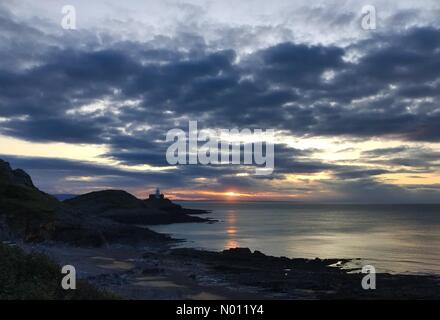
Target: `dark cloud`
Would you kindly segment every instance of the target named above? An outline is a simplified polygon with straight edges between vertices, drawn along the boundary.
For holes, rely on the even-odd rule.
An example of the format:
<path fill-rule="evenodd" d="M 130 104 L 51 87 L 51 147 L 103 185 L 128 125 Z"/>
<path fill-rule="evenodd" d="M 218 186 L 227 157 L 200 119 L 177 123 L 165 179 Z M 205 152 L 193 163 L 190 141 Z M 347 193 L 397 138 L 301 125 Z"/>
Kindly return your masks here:
<path fill-rule="evenodd" d="M 406 167 L 407 173 L 414 172 L 435 172 L 440 166 L 439 160 L 440 158 L 440 152 L 428 148 L 418 147 L 400 146 L 402 147 L 372 149 L 361 153 L 361 157 L 365 159 L 366 162 L 378 165 L 385 165 L 393 167 Z"/>
<path fill-rule="evenodd" d="M 322 81 L 321 77 L 324 71 L 339 68 L 343 66 L 343 60 L 344 50 L 337 47 L 332 47 L 299 45 L 292 43 L 283 43 L 258 52 L 256 55 L 262 61 L 255 61 L 251 60 L 253 63 L 260 62 L 258 73 L 260 76 L 265 77 L 276 83 L 293 86 L 297 88 L 313 88 Z"/>
<path fill-rule="evenodd" d="M 388 173 L 391 171 L 380 169 L 370 169 L 368 170 L 361 170 L 351 171 L 341 172 L 337 173 L 337 176 L 342 179 L 352 179 L 367 178 L 371 176 L 381 175 L 382 174 Z"/>
<path fill-rule="evenodd" d="M 182 175 L 168 174 L 164 172 L 150 172 L 118 169 L 110 166 L 96 164 L 91 162 L 41 157 L 29 157 L 5 155 L 0 155 L 0 158 L 11 163 L 14 168 L 21 168 L 30 173 L 33 178 L 36 185 L 46 191 L 56 193 L 64 188 L 81 192 L 89 191 L 98 188 L 104 189 L 125 188 L 137 189 L 141 188 L 150 189 L 158 185 L 178 187 L 182 187 L 188 180 Z"/>
<path fill-rule="evenodd" d="M 368 157 L 380 157 L 384 156 L 386 157 L 401 153 L 409 150 L 409 146 L 399 146 L 401 147 L 384 148 L 380 148 L 364 151 L 362 153 L 363 156 Z"/>
<path fill-rule="evenodd" d="M 179 39 L 157 38 L 150 43 L 112 42 L 106 47 L 53 46 L 40 56 L 37 66 L 15 72 L 11 70 L 0 74 L 0 115 L 4 117 L 27 116 L 24 120 L 7 122 L 3 130 L 8 134 L 31 140 L 50 139 L 52 126 L 66 127 L 65 132 L 52 140 L 79 141 L 86 142 L 88 136 L 92 143 L 106 137 L 108 144 L 115 138 L 114 129 L 119 129 L 130 120 L 161 128 L 185 117 L 196 118 L 206 126 L 271 127 L 286 130 L 298 135 L 341 135 L 364 137 L 393 135 L 407 140 L 426 141 L 437 141 L 439 137 L 438 122 L 440 118 L 437 105 L 429 102 L 422 104 L 416 98 L 433 98 L 437 96 L 436 86 L 440 67 L 440 30 L 428 27 L 411 29 L 402 33 L 390 35 L 380 35 L 345 48 L 319 45 L 311 46 L 287 42 L 263 49 L 237 60 L 236 52 L 229 49 L 213 51 L 199 38 L 195 47 L 188 51 L 182 51 L 177 48 L 154 48 L 158 43 L 179 42 Z M 105 118 L 76 114 L 73 121 L 66 112 L 105 98 L 120 107 L 129 99 L 140 102 L 136 107 L 121 108 L 116 114 L 106 111 Z M 359 50 L 362 54 L 358 61 L 352 62 L 343 59 L 349 50 Z M 30 38 L 29 47 L 45 46 L 40 37 Z M 12 20 L 8 33 L 18 33 L 22 30 Z"/>
<path fill-rule="evenodd" d="M 175 127 L 186 129 L 188 119 L 198 120 L 202 128 L 274 128 L 298 136 L 336 136 L 362 139 L 376 137 L 411 141 L 440 142 L 440 110 L 437 102 L 440 85 L 440 29 L 428 26 L 372 33 L 371 37 L 344 46 L 283 42 L 257 50 L 249 54 L 238 54 L 224 39 L 213 47 L 200 36 L 186 32 L 173 36 L 157 36 L 145 42 L 116 40 L 109 34 L 100 34 L 100 39 L 91 31 L 64 32 L 60 35 L 47 35 L 39 27 L 22 21 L 0 6 L 0 58 L 3 62 L 0 68 L 0 134 L 32 141 L 105 144 L 109 150 L 105 156 L 126 165 L 166 166 L 164 139 L 167 131 Z M 141 173 L 55 159 L 14 159 L 18 164 L 35 172 L 49 172 L 58 179 L 68 176 L 95 176 L 102 185 L 121 185 L 128 179 L 132 186 L 157 183 L 184 186 L 199 176 L 210 180 L 199 185 L 214 188 L 227 185 L 258 189 L 269 179 L 284 179 L 287 174 L 307 174 L 325 172 L 334 173 L 336 188 L 360 187 L 362 191 L 374 188 L 387 194 L 399 191 L 390 186 L 380 186 L 375 177 L 388 172 L 382 169 L 343 166 L 314 159 L 313 150 L 298 150 L 282 145 L 276 145 L 274 174 L 269 177 L 236 177 L 237 173 L 251 173 L 255 168 L 239 166 L 181 166 L 173 171 Z M 408 172 L 428 172 L 437 166 L 438 153 L 400 147 L 365 151 L 361 157 L 372 165 L 407 167 Z M 225 28 L 224 32 L 241 41 L 253 33 L 244 28 Z M 351 23 L 356 17 L 347 13 L 334 18 L 332 24 Z M 415 13 L 407 12 L 393 17 L 398 21 Z M 346 180 L 352 181 L 344 187 L 337 183 Z M 347 58 L 354 52 L 358 55 L 356 59 Z"/>
<path fill-rule="evenodd" d="M 22 120 L 14 120 L 6 122 L 6 126 L 0 129 L 1 134 L 22 138 L 26 140 L 39 141 L 56 141 L 72 143 L 101 143 L 105 142 L 99 137 L 102 131 L 104 126 L 109 123 L 109 119 L 100 117 L 100 118 L 91 120 L 89 119 L 62 118 Z"/>

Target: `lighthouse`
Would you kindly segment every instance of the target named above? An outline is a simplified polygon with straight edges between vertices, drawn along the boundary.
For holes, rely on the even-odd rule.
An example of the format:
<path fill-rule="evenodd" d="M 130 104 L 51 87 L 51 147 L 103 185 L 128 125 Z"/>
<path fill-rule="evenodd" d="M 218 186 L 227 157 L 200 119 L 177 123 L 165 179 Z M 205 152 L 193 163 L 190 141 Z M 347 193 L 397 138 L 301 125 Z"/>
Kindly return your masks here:
<path fill-rule="evenodd" d="M 149 195 L 149 199 L 153 200 L 158 199 L 156 200 L 164 199 L 164 195 L 161 192 L 159 188 L 156 188 L 155 193 Z"/>

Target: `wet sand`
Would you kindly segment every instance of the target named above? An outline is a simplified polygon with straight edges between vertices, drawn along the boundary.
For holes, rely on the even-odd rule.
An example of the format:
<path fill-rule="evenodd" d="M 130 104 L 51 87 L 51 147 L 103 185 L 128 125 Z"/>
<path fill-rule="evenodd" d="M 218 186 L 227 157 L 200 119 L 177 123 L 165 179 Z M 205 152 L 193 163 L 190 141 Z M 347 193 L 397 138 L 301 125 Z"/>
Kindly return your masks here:
<path fill-rule="evenodd" d="M 170 261 L 161 263 L 142 258 L 146 251 L 153 255 L 159 248 L 137 248 L 129 246 L 115 245 L 105 248 L 84 248 L 54 244 L 18 244 L 27 252 L 34 251 L 44 253 L 60 265 L 73 265 L 76 270 L 78 279 L 84 279 L 99 288 L 107 290 L 124 299 L 186 299 L 207 300 L 255 298 L 253 294 L 238 293 L 223 287 L 210 287 L 201 285 L 189 276 L 189 268 L 185 264 L 180 265 Z M 164 247 L 162 251 L 168 249 Z"/>
<path fill-rule="evenodd" d="M 403 299 L 427 299 L 438 298 L 440 294 L 440 278 L 433 276 L 422 276 L 377 274 L 378 290 L 363 290 L 361 284 L 363 275 L 343 268 L 351 260 L 329 259 L 293 259 L 267 256 L 257 251 L 251 252 L 248 248 L 233 249 L 217 252 L 189 249 L 171 249 L 169 243 L 138 247 L 126 245 L 112 245 L 104 247 L 77 247 L 53 243 L 28 244 L 18 243 L 26 252 L 35 251 L 46 254 L 61 266 L 72 265 L 76 268 L 77 278 L 86 280 L 96 287 L 113 293 L 122 299 L 175 300 L 189 299 L 206 300 L 229 299 Z"/>

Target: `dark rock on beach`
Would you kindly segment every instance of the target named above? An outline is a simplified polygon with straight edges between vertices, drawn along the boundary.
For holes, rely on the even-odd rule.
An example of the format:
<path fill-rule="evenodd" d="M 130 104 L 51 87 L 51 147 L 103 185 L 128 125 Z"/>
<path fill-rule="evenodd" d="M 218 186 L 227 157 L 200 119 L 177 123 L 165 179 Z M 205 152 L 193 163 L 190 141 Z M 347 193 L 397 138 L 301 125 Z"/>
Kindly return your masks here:
<path fill-rule="evenodd" d="M 352 272 L 333 266 L 337 263 L 342 266 L 350 261 L 346 259 L 304 259 L 268 256 L 258 251 L 253 252 L 247 248 L 234 248 L 220 252 L 212 252 L 193 249 L 175 249 L 166 254 L 171 258 L 195 265 L 199 264 L 208 266 L 208 271 L 202 277 L 207 278 L 216 278 L 227 286 L 247 288 L 265 298 L 290 299 L 433 299 L 438 298 L 440 291 L 440 278 L 433 276 L 411 275 L 395 275 L 378 273 L 376 281 L 377 285 L 376 290 L 364 290 L 360 284 L 365 274 Z"/>

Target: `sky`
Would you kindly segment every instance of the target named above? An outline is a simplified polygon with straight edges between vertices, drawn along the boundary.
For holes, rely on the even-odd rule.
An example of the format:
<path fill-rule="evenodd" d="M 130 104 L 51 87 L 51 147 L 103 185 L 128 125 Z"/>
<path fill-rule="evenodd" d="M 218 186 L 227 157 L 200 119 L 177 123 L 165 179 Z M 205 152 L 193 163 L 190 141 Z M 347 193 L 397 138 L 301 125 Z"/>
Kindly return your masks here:
<path fill-rule="evenodd" d="M 115 1 L 11 1 L 0 3 L 0 158 L 30 173 L 39 188 L 53 194 L 77 194 L 104 189 L 123 189 L 144 198 L 158 186 L 172 199 L 198 199 L 283 200 L 313 202 L 398 203 L 438 203 L 440 198 L 440 107 L 440 3 L 436 1 L 295 1 L 288 0 L 255 1 Z M 275 170 L 270 176 L 255 176 L 250 165 L 169 165 L 166 160 L 166 133 L 172 128 L 187 130 L 189 120 L 196 120 L 202 129 L 275 129 Z M 65 4 L 73 5 L 76 13 L 76 30 L 62 29 L 62 9 Z M 363 5 L 373 6 L 376 10 L 376 29 L 362 29 Z"/>

